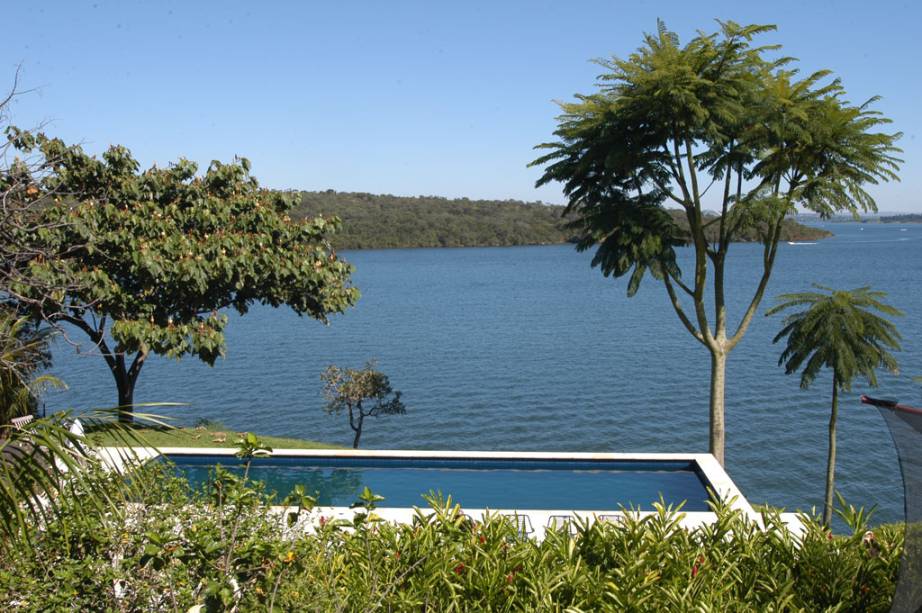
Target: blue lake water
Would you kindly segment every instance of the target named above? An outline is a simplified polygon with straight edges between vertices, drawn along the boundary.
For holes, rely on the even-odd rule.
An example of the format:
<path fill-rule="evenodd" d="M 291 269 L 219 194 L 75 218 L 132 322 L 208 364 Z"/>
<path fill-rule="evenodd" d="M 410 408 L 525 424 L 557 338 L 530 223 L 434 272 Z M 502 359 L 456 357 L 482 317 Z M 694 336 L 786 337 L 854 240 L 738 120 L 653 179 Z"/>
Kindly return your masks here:
<path fill-rule="evenodd" d="M 352 444 L 346 417 L 324 413 L 319 374 L 329 364 L 358 367 L 371 357 L 403 393 L 409 414 L 367 420 L 362 448 L 654 452 L 706 452 L 709 355 L 679 324 L 661 285 L 649 278 L 634 299 L 625 297 L 626 280 L 607 279 L 589 265 L 591 253 L 576 253 L 572 246 L 535 247 L 360 251 L 343 254 L 357 269 L 353 279 L 363 294 L 358 306 L 325 326 L 282 309 L 255 308 L 244 318 L 233 317 L 227 329 L 227 357 L 211 368 L 193 360 L 153 359 L 143 368 L 135 402 L 171 401 L 189 403 L 185 408 L 165 411 L 190 424 L 200 417 L 220 420 L 230 428 Z M 813 281 L 841 289 L 869 285 L 888 292 L 890 302 L 908 313 L 897 322 L 904 337 L 900 376 L 883 375 L 877 395 L 922 405 L 922 388 L 910 378 L 922 374 L 922 309 L 917 305 L 922 274 L 922 226 L 829 224 L 836 237 L 810 245 L 781 245 L 766 299 L 745 338 L 729 357 L 727 392 L 727 470 L 750 501 L 807 509 L 822 502 L 831 377 L 820 378 L 810 390 L 800 390 L 796 376 L 785 376 L 777 361 L 781 348 L 770 343 L 782 322 L 761 316 L 776 294 L 806 290 Z M 878 521 L 900 519 L 903 505 L 897 457 L 879 413 L 858 403 L 858 394 L 871 391 L 858 380 L 852 393 L 843 396 L 840 414 L 837 486 L 852 504 L 879 505 Z M 112 378 L 99 356 L 78 356 L 62 342 L 54 370 L 72 389 L 48 396 L 48 409 L 111 406 L 116 398 Z M 755 285 L 761 258 L 761 246 L 740 244 L 731 248 L 729 286 L 730 319 L 739 316 Z"/>
<path fill-rule="evenodd" d="M 320 505 L 348 506 L 357 500 L 364 486 L 386 498 L 380 505 L 398 507 L 427 506 L 422 494 L 441 491 L 466 508 L 579 510 L 612 511 L 631 508 L 649 510 L 660 498 L 669 505 L 680 505 L 686 511 L 709 511 L 706 485 L 690 462 L 630 462 L 425 459 L 400 459 L 271 457 L 254 459 L 248 475 L 283 497 L 300 483 L 307 492 L 314 492 Z M 241 462 L 232 457 L 173 455 L 170 459 L 178 471 L 196 487 L 211 480 L 213 468 L 217 463 L 240 474 Z"/>

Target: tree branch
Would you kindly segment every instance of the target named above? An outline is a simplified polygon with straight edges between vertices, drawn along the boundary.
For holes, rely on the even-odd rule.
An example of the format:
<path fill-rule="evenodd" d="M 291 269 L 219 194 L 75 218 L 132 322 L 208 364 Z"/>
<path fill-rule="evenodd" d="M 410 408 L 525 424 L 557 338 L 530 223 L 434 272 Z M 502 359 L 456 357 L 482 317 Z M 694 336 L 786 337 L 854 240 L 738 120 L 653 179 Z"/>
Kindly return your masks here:
<path fill-rule="evenodd" d="M 687 330 L 693 337 L 707 347 L 707 343 L 703 335 L 695 327 L 684 311 L 670 279 L 672 276 L 667 273 L 663 276 L 665 286 L 672 305 L 678 317 Z"/>
<path fill-rule="evenodd" d="M 719 230 L 719 241 L 718 250 L 725 252 L 728 248 L 728 243 L 726 231 L 726 220 L 728 212 L 731 186 L 732 169 L 728 162 L 726 173 Z M 730 148 L 728 152 L 728 157 L 733 153 L 733 142 L 731 139 Z"/>
<path fill-rule="evenodd" d="M 748 328 L 762 298 L 771 274 L 777 250 L 777 246 L 784 217 L 783 210 L 771 228 L 769 239 L 766 243 L 763 255 L 763 274 L 751 301 L 734 335 L 728 340 L 727 347 L 728 351 L 737 345 Z"/>
<path fill-rule="evenodd" d="M 687 208 L 694 206 L 686 182 L 679 149 L 679 137 L 674 127 L 673 134 L 673 153 L 670 154 L 669 161 L 674 176 L 683 194 L 685 201 L 684 206 Z M 675 155 L 675 163 L 673 160 L 672 155 Z"/>
<path fill-rule="evenodd" d="M 358 428 L 355 424 L 354 419 L 353 407 L 351 403 L 347 403 L 348 412 L 349 416 L 349 421 L 350 427 L 353 431 L 358 432 Z"/>
<path fill-rule="evenodd" d="M 135 357 L 128 371 L 129 380 L 133 383 L 135 382 L 140 371 L 149 353 L 146 351 L 139 351 Z"/>
<path fill-rule="evenodd" d="M 666 186 L 659 181 L 653 179 L 654 184 L 669 198 L 675 202 L 683 206 L 683 207 L 687 207 L 687 202 L 679 198 Z"/>
<path fill-rule="evenodd" d="M 694 293 L 691 288 L 690 288 L 683 282 L 677 277 L 672 277 L 671 280 L 675 283 L 690 297 L 694 297 Z"/>
<path fill-rule="evenodd" d="M 101 334 L 102 333 L 87 322 L 81 318 L 63 313 L 59 313 L 52 316 L 54 320 L 59 320 L 70 324 L 82 330 L 96 343 Z"/>

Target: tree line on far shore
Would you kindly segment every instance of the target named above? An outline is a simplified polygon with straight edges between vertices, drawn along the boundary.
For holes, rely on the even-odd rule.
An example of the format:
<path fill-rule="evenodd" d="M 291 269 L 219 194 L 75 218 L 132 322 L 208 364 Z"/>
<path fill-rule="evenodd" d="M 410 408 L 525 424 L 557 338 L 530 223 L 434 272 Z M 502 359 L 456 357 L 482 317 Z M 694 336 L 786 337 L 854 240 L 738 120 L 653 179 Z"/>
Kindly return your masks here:
<path fill-rule="evenodd" d="M 334 245 L 340 249 L 541 245 L 575 242 L 577 234 L 563 215 L 565 207 L 538 202 L 525 202 L 517 200 L 472 200 L 465 198 L 452 199 L 436 196 L 418 196 L 412 197 L 326 190 L 317 192 L 300 192 L 300 204 L 292 211 L 295 217 L 311 218 L 319 215 L 340 217 L 344 226 L 333 238 Z M 782 231 L 781 240 L 790 241 L 816 240 L 830 236 L 831 232 L 786 220 Z M 740 241 L 749 242 L 760 240 L 756 228 L 748 228 L 735 238 Z M 671 212 L 680 228 L 687 231 L 687 221 L 678 209 Z"/>
<path fill-rule="evenodd" d="M 922 223 L 922 214 L 900 214 L 902 215 L 883 216 L 878 219 L 882 223 Z"/>

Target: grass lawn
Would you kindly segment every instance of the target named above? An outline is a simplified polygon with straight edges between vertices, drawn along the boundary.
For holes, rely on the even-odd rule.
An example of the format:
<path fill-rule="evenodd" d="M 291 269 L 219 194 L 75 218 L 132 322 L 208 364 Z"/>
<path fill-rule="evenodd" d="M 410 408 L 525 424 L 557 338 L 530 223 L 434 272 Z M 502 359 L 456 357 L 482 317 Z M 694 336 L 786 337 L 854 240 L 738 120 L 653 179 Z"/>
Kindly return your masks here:
<path fill-rule="evenodd" d="M 158 447 L 192 447 L 215 448 L 236 448 L 235 442 L 240 437 L 238 432 L 224 427 L 219 424 L 209 426 L 170 429 L 155 427 L 139 427 L 134 430 L 145 446 Z M 264 435 L 258 435 L 263 442 L 274 449 L 340 449 L 344 446 L 308 440 Z M 121 446 L 126 443 L 123 438 L 110 432 L 90 432 L 86 435 L 95 446 Z"/>

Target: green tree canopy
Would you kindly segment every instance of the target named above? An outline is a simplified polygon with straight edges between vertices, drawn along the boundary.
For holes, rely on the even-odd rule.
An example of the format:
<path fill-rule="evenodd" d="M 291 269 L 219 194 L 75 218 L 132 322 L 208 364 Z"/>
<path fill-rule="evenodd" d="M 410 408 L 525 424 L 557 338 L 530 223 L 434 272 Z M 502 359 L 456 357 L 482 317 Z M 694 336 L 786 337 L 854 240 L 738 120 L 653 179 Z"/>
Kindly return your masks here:
<path fill-rule="evenodd" d="M 898 365 L 890 350 L 900 350 L 900 335 L 893 323 L 876 313 L 898 317 L 903 312 L 881 301 L 887 294 L 864 287 L 853 290 L 836 290 L 816 285 L 822 291 L 786 294 L 779 297 L 780 303 L 767 311 L 765 315 L 772 315 L 787 310 L 801 308 L 785 318 L 783 327 L 772 341 L 777 342 L 786 338 L 786 346 L 779 359 L 779 364 L 784 366 L 786 374 L 801 372 L 800 387 L 807 390 L 824 368 L 831 370 L 833 375 L 825 501 L 823 520 L 827 526 L 831 522 L 836 454 L 836 427 L 839 391 L 849 391 L 855 377 L 863 377 L 870 386 L 877 386 L 876 369 L 883 368 L 896 373 Z"/>
<path fill-rule="evenodd" d="M 828 216 L 836 212 L 874 209 L 876 205 L 864 186 L 896 178 L 899 163 L 893 143 L 900 135 L 874 131 L 889 121 L 868 107 L 874 100 L 858 105 L 847 102 L 842 84 L 823 70 L 801 78 L 791 58 L 777 57 L 778 45 L 754 46 L 754 39 L 775 27 L 721 22 L 718 33 L 700 33 L 685 45 L 660 22 L 657 34 L 645 34 L 642 47 L 625 59 L 603 60 L 596 92 L 562 104 L 555 141 L 538 146 L 549 151 L 531 164 L 545 166 L 539 185 L 559 180 L 568 199 L 567 213 L 579 235 L 578 250 L 597 247 L 592 263 L 607 276 L 629 276 L 628 295 L 634 295 L 646 273 L 661 281 L 682 324 L 710 353 L 712 364 L 710 399 L 710 450 L 721 463 L 724 455 L 724 392 L 727 355 L 743 337 L 761 300 L 770 277 L 785 216 L 800 207 Z M 755 232 L 763 246 L 761 274 L 752 297 L 733 328 L 729 328 L 725 296 L 725 262 L 730 245 L 743 232 Z M 693 271 L 681 271 L 675 249 L 689 242 L 694 250 Z M 677 207 L 687 219 L 687 229 L 676 223 L 666 206 Z M 706 298 L 713 301 L 710 314 Z"/>
<path fill-rule="evenodd" d="M 341 312 L 356 301 L 359 291 L 350 285 L 351 266 L 337 257 L 328 240 L 339 220 L 318 218 L 295 222 L 287 214 L 296 197 L 260 188 L 245 158 L 226 164 L 215 161 L 199 176 L 196 164 L 183 159 L 165 168 L 155 166 L 143 171 L 125 147 L 113 146 L 98 159 L 55 139 L 13 130 L 12 141 L 21 152 L 39 151 L 46 160 L 55 160 L 51 172 L 40 181 L 37 198 L 47 195 L 42 205 L 43 222 L 37 237 L 43 255 L 29 261 L 27 278 L 43 281 L 13 284 L 12 291 L 35 318 L 55 324 L 65 324 L 84 332 L 102 355 L 116 380 L 119 405 L 130 409 L 135 382 L 146 358 L 152 353 L 177 358 L 190 354 L 211 365 L 225 350 L 224 328 L 228 318 L 220 311 L 229 307 L 244 315 L 254 303 L 291 307 L 296 313 L 325 321 L 330 313 Z"/>

